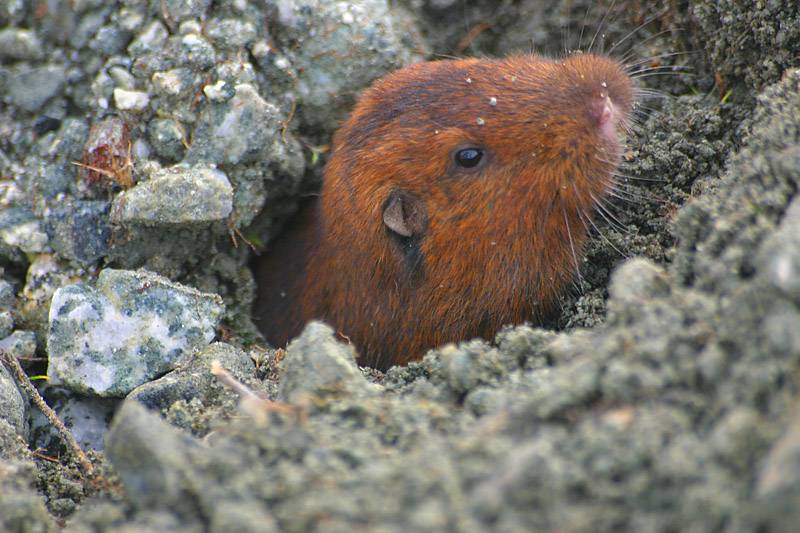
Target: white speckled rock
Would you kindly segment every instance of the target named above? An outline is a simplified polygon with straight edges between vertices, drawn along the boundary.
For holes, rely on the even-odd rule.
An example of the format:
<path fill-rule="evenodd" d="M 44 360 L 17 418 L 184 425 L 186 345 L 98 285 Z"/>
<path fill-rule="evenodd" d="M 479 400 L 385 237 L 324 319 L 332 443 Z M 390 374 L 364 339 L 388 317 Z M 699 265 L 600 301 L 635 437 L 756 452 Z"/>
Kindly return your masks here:
<path fill-rule="evenodd" d="M 114 100 L 117 108 L 121 110 L 141 112 L 145 110 L 149 104 L 149 95 L 145 92 L 128 90 L 120 88 L 116 88 L 113 92 Z"/>
<path fill-rule="evenodd" d="M 137 224 L 153 226 L 185 225 L 223 220 L 229 216 L 233 208 L 233 190 L 227 176 L 219 170 L 205 165 L 193 166 L 176 165 L 156 172 L 150 179 L 122 193 L 114 200 L 111 210 L 111 220 L 121 224 Z"/>
<path fill-rule="evenodd" d="M 190 162 L 208 162 L 227 165 L 234 165 L 258 161 L 268 155 L 266 151 L 275 141 L 280 139 L 280 121 L 282 116 L 276 106 L 262 98 L 255 87 L 249 84 L 239 84 L 232 88 L 235 93 L 229 94 L 231 88 L 224 84 L 216 91 L 211 87 L 206 95 L 215 103 L 203 112 L 196 127 L 186 159 Z"/>
<path fill-rule="evenodd" d="M 48 338 L 49 365 L 48 376 L 52 384 L 59 384 L 82 393 L 110 397 L 121 397 L 136 387 L 171 370 L 182 354 L 212 342 L 224 309 L 221 298 L 214 294 L 203 293 L 149 272 L 106 269 L 101 272 L 94 288 L 81 284 L 62 287 L 54 295 L 50 306 Z"/>

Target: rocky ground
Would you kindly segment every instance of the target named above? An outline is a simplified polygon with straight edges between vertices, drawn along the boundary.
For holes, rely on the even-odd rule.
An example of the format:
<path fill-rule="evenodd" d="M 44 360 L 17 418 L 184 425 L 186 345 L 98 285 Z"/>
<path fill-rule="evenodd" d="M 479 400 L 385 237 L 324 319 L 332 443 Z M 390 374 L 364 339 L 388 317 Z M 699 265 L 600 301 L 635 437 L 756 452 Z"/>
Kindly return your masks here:
<path fill-rule="evenodd" d="M 330 0 L 167 0 L 104 2 L 93 0 L 0 1 L 0 350 L 15 357 L 88 454 L 91 465 L 78 461 L 11 371 L 0 365 L 0 529 L 12 531 L 218 531 L 485 530 L 786 531 L 796 525 L 800 480 L 800 9 L 795 2 L 698 2 L 688 3 L 553 1 L 375 0 L 353 3 Z M 511 326 L 496 337 L 433 350 L 420 362 L 382 374 L 355 366 L 353 349 L 322 324 L 312 324 L 284 351 L 264 348 L 248 317 L 255 287 L 247 262 L 278 232 L 303 196 L 317 189 L 330 138 L 360 89 L 382 74 L 414 61 L 444 56 L 500 55 L 532 48 L 551 55 L 590 46 L 628 62 L 640 87 L 659 92 L 640 101 L 612 212 L 600 216 L 583 265 L 581 288 L 563 296 L 561 316 L 546 329 Z"/>

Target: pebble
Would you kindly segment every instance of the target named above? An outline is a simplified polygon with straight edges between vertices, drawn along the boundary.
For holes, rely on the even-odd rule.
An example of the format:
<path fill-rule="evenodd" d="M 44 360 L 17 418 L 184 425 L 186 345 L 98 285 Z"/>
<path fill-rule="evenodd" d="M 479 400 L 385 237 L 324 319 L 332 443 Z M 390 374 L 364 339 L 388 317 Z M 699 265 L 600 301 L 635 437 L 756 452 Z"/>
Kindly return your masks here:
<path fill-rule="evenodd" d="M 213 222 L 226 219 L 232 212 L 233 190 L 227 176 L 221 171 L 208 166 L 193 166 L 175 165 L 158 171 L 149 179 L 118 195 L 113 202 L 111 212 L 111 220 L 116 223 L 125 224 L 138 224 L 150 226 L 181 225 Z"/>
<path fill-rule="evenodd" d="M 0 31 L 0 59 L 21 60 L 36 60 L 42 58 L 42 44 L 38 37 L 34 31 L 14 28 L 5 28 Z"/>
<path fill-rule="evenodd" d="M 99 273 L 95 288 L 82 283 L 59 288 L 52 297 L 47 338 L 49 356 L 48 377 L 51 384 L 64 386 L 82 394 L 110 397 L 121 397 L 140 385 L 172 370 L 181 356 L 212 341 L 224 309 L 221 298 L 214 294 L 204 293 L 149 272 L 106 269 Z"/>
<path fill-rule="evenodd" d="M 60 92 L 66 81 L 66 68 L 61 65 L 45 65 L 32 67 L 23 66 L 12 71 L 7 89 L 11 102 L 25 111 L 32 112 L 39 110 L 52 98 Z"/>
<path fill-rule="evenodd" d="M 113 95 L 116 107 L 121 110 L 139 112 L 144 111 L 148 107 L 150 100 L 148 93 L 140 91 L 135 91 L 118 88 L 114 88 Z"/>
<path fill-rule="evenodd" d="M 314 321 L 308 324 L 300 336 L 291 342 L 287 348 L 287 353 L 281 364 L 281 379 L 279 387 L 279 398 L 291 403 L 301 402 L 311 397 L 335 397 L 339 395 L 359 395 L 368 394 L 376 390 L 375 386 L 367 382 L 356 363 L 356 354 L 353 346 L 337 340 L 331 327 L 321 322 Z"/>

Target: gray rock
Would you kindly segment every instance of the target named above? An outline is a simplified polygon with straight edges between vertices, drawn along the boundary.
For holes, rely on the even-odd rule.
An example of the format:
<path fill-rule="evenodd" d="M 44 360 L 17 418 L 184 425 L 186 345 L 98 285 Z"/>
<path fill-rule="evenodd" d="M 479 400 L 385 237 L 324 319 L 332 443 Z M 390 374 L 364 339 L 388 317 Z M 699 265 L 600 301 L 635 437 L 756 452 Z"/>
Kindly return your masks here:
<path fill-rule="evenodd" d="M 202 19 L 211 4 L 211 0 L 164 0 L 163 5 L 164 13 L 168 21 L 176 25 L 188 18 Z"/>
<path fill-rule="evenodd" d="M 12 103 L 25 111 L 32 112 L 40 110 L 45 103 L 59 93 L 66 81 L 66 68 L 62 65 L 51 64 L 37 67 L 20 67 L 12 71 L 7 90 Z"/>
<path fill-rule="evenodd" d="M 149 137 L 152 147 L 159 156 L 169 161 L 174 162 L 181 160 L 186 150 L 184 143 L 186 140 L 186 131 L 176 120 L 170 119 L 155 119 L 149 123 Z"/>
<path fill-rule="evenodd" d="M 28 2 L 25 0 L 9 0 L 0 4 L 0 24 L 5 25 L 14 25 L 20 23 L 23 19 L 26 13 L 28 6 Z"/>
<path fill-rule="evenodd" d="M 4 351 L 19 358 L 29 358 L 35 355 L 37 345 L 35 332 L 31 331 L 17 330 L 0 340 L 0 350 Z"/>
<path fill-rule="evenodd" d="M 104 437 L 110 425 L 114 413 L 120 401 L 116 399 L 89 397 L 78 395 L 66 389 L 58 387 L 48 387 L 43 394 L 49 406 L 55 411 L 59 418 L 69 430 L 82 449 L 102 451 L 104 447 Z M 63 448 L 63 439 L 53 427 L 51 422 L 39 411 L 35 409 L 31 421 L 30 440 L 33 446 L 49 450 L 59 450 Z"/>
<path fill-rule="evenodd" d="M 333 129 L 343 118 L 345 109 L 358 91 L 383 74 L 419 59 L 418 51 L 425 48 L 413 23 L 405 18 L 401 11 L 390 8 L 387 0 L 369 0 L 357 3 L 331 0 L 306 0 L 291 2 L 271 0 L 269 4 L 274 5 L 278 12 L 276 37 L 284 52 L 291 52 L 290 61 L 297 70 L 296 92 L 302 103 L 300 111 L 306 123 Z"/>
<path fill-rule="evenodd" d="M 23 208 L 11 208 L 0 211 L 0 240 L 8 246 L 17 248 L 26 253 L 40 253 L 48 250 L 48 238 L 39 221 L 30 210 Z"/>
<path fill-rule="evenodd" d="M 200 69 L 207 69 L 213 67 L 217 59 L 216 51 L 209 41 L 201 35 L 197 33 L 189 33 L 184 35 L 180 39 L 180 62 L 184 64 L 188 64 Z"/>
<path fill-rule="evenodd" d="M 235 96 L 229 100 L 209 106 L 201 116 L 194 133 L 191 146 L 186 156 L 186 161 L 231 165 L 253 162 L 270 157 L 266 150 L 279 138 L 281 114 L 274 105 L 263 100 L 254 87 L 246 83 L 235 86 Z"/>
<path fill-rule="evenodd" d="M 15 60 L 32 60 L 41 59 L 43 52 L 41 43 L 34 31 L 15 28 L 5 28 L 0 31 L 0 58 Z"/>
<path fill-rule="evenodd" d="M 800 304 L 800 197 L 795 197 L 783 216 L 779 230 L 766 241 L 760 251 L 756 260 L 759 265 L 767 275 L 771 284 L 796 303 Z M 800 161 L 798 161 L 794 168 L 800 168 Z M 800 155 L 800 145 L 796 149 Z"/>
<path fill-rule="evenodd" d="M 210 521 L 210 533 L 225 533 L 231 531 L 246 533 L 277 533 L 281 530 L 273 516 L 269 514 L 268 510 L 261 507 L 256 500 L 243 500 L 238 502 L 222 502 L 214 511 Z"/>
<path fill-rule="evenodd" d="M 47 326 L 50 302 L 54 292 L 60 287 L 74 283 L 80 279 L 78 271 L 66 267 L 49 254 L 39 254 L 30 264 L 27 270 L 25 284 L 21 292 L 17 310 L 25 323 L 30 324 L 43 335 Z"/>
<path fill-rule="evenodd" d="M 180 95 L 189 91 L 193 83 L 192 71 L 187 68 L 178 68 L 161 72 L 155 72 L 151 77 L 153 86 L 156 93 L 162 96 L 170 96 L 175 97 Z"/>
<path fill-rule="evenodd" d="M 289 344 L 286 355 L 281 363 L 280 398 L 290 403 L 304 401 L 312 397 L 336 397 L 342 395 L 363 395 L 375 392 L 374 386 L 368 383 L 356 366 L 356 356 L 354 348 L 337 340 L 332 329 L 322 322 L 309 322 L 301 335 Z"/>
<path fill-rule="evenodd" d="M 636 258 L 625 262 L 617 270 L 612 277 L 609 293 L 612 304 L 628 308 L 637 306 L 655 298 L 669 296 L 669 280 L 665 271 L 651 261 L 643 258 Z M 609 308 L 613 307 L 610 302 Z"/>
<path fill-rule="evenodd" d="M 257 36 L 257 32 L 255 27 L 251 21 L 243 20 L 235 18 L 215 18 L 207 22 L 205 32 L 215 45 L 221 48 L 234 50 L 241 49 L 251 44 Z"/>
<path fill-rule="evenodd" d="M 254 363 L 246 353 L 230 345 L 222 343 L 214 343 L 198 351 L 177 369 L 156 380 L 143 384 L 132 391 L 126 398 L 136 400 L 152 410 L 168 409 L 173 403 L 180 400 L 188 401 L 199 399 L 205 404 L 218 403 L 224 394 L 235 395 L 227 389 L 210 372 L 211 362 L 217 361 L 236 378 L 243 382 L 251 379 L 254 373 Z"/>
<path fill-rule="evenodd" d="M 94 289 L 81 284 L 64 287 L 55 292 L 50 309 L 48 340 L 49 367 L 48 374 L 51 385 L 62 384 L 80 393 L 111 397 L 123 396 L 139 385 L 169 371 L 183 354 L 209 343 L 212 339 L 224 309 L 221 299 L 217 295 L 202 293 L 145 271 L 138 272 L 106 269 L 101 271 Z"/>
<path fill-rule="evenodd" d="M 11 308 L 14 306 L 16 299 L 16 292 L 13 285 L 4 279 L 0 279 L 0 309 L 5 308 Z"/>
<path fill-rule="evenodd" d="M 169 35 L 168 31 L 159 20 L 154 20 L 135 38 L 128 48 L 128 52 L 131 57 L 135 57 L 150 53 L 162 47 L 166 41 Z"/>
<path fill-rule="evenodd" d="M 795 503 L 800 495 L 800 417 L 794 416 L 784 433 L 772 446 L 759 469 L 755 484 L 755 492 L 756 498 L 752 507 L 753 514 L 771 526 L 772 531 L 789 531 L 800 517 Z"/>
<path fill-rule="evenodd" d="M 199 165 L 190 167 L 180 165 L 161 170 L 154 174 L 151 179 L 141 183 L 117 196 L 112 205 L 111 220 L 120 224 L 139 224 L 149 226 L 163 226 L 205 223 L 223 220 L 231 214 L 233 192 L 229 181 L 224 173 L 211 167 Z"/>
<path fill-rule="evenodd" d="M 16 302 L 16 294 L 13 285 L 4 279 L 0 279 L 0 339 L 7 337 L 13 330 L 15 322 L 13 309 Z"/>
<path fill-rule="evenodd" d="M 15 324 L 14 317 L 12 311 L 6 310 L 0 310 L 0 339 L 4 339 L 9 336 L 12 332 Z"/>
<path fill-rule="evenodd" d="M 133 91 L 120 88 L 115 88 L 113 91 L 113 96 L 115 104 L 118 109 L 123 111 L 142 112 L 147 109 L 150 101 L 148 93 L 141 91 Z"/>
<path fill-rule="evenodd" d="M 108 16 L 108 9 L 96 9 L 84 14 L 79 20 L 77 25 L 74 30 L 69 34 L 69 43 L 75 48 L 82 48 L 88 43 L 92 36 L 96 34 L 105 21 Z"/>
<path fill-rule="evenodd" d="M 109 203 L 105 201 L 79 201 L 69 202 L 48 212 L 45 224 L 45 228 L 49 236 L 52 248 L 63 257 L 71 260 L 83 266 L 90 266 L 96 263 L 108 254 L 111 235 L 111 228 L 108 218 Z"/>
<path fill-rule="evenodd" d="M 125 488 L 127 496 L 135 507 L 142 509 L 160 509 L 169 508 L 180 514 L 192 514 L 194 499 L 186 497 L 186 491 L 190 489 L 191 477 L 189 455 L 200 446 L 195 440 L 165 423 L 158 415 L 149 412 L 135 401 L 125 401 L 115 416 L 106 439 L 106 452 Z"/>
<path fill-rule="evenodd" d="M 36 465 L 31 461 L 24 460 L 16 459 L 0 461 L 0 495 L 0 530 L 11 532 L 53 532 L 57 531 L 55 522 L 45 506 L 44 498 L 36 489 Z M 0 441 L 4 441 L 4 427 L 0 427 Z M 6 448 L 0 445 L 0 456 Z M 0 419 L 0 426 L 4 425 Z"/>
<path fill-rule="evenodd" d="M 0 363 L 0 420 L 5 421 L 13 427 L 16 433 L 24 438 L 27 438 L 28 432 L 28 403 L 18 388 L 15 379 L 10 373 L 4 364 Z"/>
<path fill-rule="evenodd" d="M 105 56 L 109 56 L 123 52 L 130 41 L 132 36 L 131 32 L 122 27 L 114 24 L 105 25 L 98 30 L 89 43 L 89 48 Z"/>
<path fill-rule="evenodd" d="M 458 396 L 462 396 L 479 386 L 503 375 L 506 371 L 500 360 L 499 355 L 496 350 L 490 350 L 485 341 L 475 340 L 474 341 L 461 343 L 457 346 L 452 344 L 447 345 L 437 350 L 440 361 L 442 375 L 453 392 Z"/>

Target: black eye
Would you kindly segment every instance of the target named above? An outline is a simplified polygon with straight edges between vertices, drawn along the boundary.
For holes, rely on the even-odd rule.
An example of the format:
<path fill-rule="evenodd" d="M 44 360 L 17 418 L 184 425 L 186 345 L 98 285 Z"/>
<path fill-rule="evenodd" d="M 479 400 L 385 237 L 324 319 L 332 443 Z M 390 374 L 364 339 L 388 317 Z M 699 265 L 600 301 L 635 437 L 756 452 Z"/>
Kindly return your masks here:
<path fill-rule="evenodd" d="M 465 168 L 472 168 L 478 165 L 482 159 L 484 154 L 483 150 L 479 148 L 464 148 L 455 153 L 455 160 L 458 165 Z"/>

